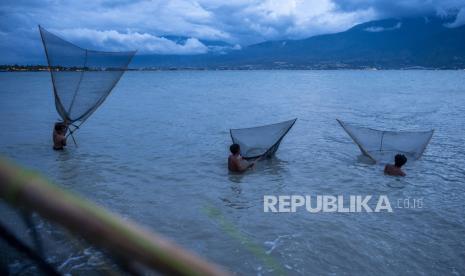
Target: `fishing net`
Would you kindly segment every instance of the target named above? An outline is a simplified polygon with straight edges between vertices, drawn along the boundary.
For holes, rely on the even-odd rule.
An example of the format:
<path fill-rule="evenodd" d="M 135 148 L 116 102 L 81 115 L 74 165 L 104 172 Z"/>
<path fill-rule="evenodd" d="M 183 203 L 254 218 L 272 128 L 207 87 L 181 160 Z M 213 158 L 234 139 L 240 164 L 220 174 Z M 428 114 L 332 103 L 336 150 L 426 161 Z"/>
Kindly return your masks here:
<path fill-rule="evenodd" d="M 128 52 L 109 52 L 95 51 L 81 48 L 51 33 L 39 26 L 41 36 L 51 74 L 55 99 L 56 110 L 63 120 L 71 124 L 78 121 L 82 124 L 105 100 L 122 76 L 135 53 L 134 51 Z"/>
<path fill-rule="evenodd" d="M 339 123 L 357 145 L 363 154 L 367 156 L 375 162 L 393 162 L 395 154 L 402 154 L 406 155 L 408 159 L 413 160 L 420 158 L 432 137 L 434 130 L 424 131 L 385 131 L 356 126 L 338 120 Z"/>
<path fill-rule="evenodd" d="M 249 159 L 264 157 L 270 157 L 277 151 L 282 140 L 295 123 L 297 119 L 291 120 L 269 125 L 255 127 L 238 129 L 231 129 L 230 133 L 233 143 L 239 144 L 241 149 L 241 154 L 244 158 Z"/>

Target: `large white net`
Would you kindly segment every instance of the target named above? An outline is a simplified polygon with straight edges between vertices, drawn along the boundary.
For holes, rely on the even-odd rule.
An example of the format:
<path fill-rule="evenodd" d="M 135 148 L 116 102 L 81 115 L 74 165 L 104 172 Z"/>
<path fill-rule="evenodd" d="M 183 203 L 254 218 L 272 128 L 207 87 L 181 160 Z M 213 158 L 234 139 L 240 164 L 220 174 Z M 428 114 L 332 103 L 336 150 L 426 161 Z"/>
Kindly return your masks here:
<path fill-rule="evenodd" d="M 361 127 L 346 123 L 340 120 L 337 120 L 342 127 L 357 145 L 363 154 L 367 156 L 374 161 L 384 163 L 393 161 L 396 154 L 402 154 L 406 155 L 408 159 L 413 160 L 420 158 L 427 146 L 433 135 L 434 130 L 424 131 L 386 131 L 373 129 L 365 127 Z"/>
<path fill-rule="evenodd" d="M 95 51 L 82 48 L 62 39 L 39 26 L 40 32 L 52 78 L 55 99 L 55 103 L 57 111 L 64 121 L 71 123 L 78 121 L 83 122 L 101 105 L 117 83 L 127 68 L 135 52 L 109 52 Z"/>
<path fill-rule="evenodd" d="M 255 127 L 238 129 L 231 129 L 230 132 L 233 143 L 239 144 L 241 148 L 241 154 L 244 158 L 251 159 L 261 157 L 268 157 L 273 155 L 277 151 L 282 140 L 295 123 L 297 119 L 291 120 L 269 125 Z"/>

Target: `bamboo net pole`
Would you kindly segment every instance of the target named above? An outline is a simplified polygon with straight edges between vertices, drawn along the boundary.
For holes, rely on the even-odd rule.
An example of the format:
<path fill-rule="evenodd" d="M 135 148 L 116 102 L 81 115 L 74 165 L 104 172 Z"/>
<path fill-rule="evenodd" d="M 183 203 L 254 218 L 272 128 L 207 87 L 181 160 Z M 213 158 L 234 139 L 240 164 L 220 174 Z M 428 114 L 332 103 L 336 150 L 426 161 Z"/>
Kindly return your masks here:
<path fill-rule="evenodd" d="M 119 217 L 88 201 L 61 189 L 37 174 L 23 169 L 7 160 L 0 158 L 0 197 L 10 204 L 36 213 L 49 220 L 61 225 L 73 233 L 81 236 L 89 242 L 103 248 L 130 263 L 140 265 L 164 273 L 172 275 L 230 275 L 225 270 L 181 248 L 157 234 L 148 231 L 127 220 L 124 221 Z"/>

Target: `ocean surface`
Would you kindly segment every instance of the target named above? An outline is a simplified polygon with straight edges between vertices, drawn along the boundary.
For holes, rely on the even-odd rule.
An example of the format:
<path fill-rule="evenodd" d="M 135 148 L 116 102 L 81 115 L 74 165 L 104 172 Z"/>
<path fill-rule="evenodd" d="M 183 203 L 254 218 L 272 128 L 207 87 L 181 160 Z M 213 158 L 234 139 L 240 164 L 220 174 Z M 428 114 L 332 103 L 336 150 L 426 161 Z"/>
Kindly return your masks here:
<path fill-rule="evenodd" d="M 239 275 L 379 275 L 465 275 L 465 71 L 170 71 L 166 72 L 127 72 L 107 100 L 75 134 L 77 148 L 70 139 L 66 151 L 58 152 L 51 150 L 51 129 L 58 116 L 55 110 L 50 77 L 47 72 L 0 73 L 0 154 L 42 174 L 64 188 L 91 200 L 122 216 L 133 220 Z M 422 130 L 435 129 L 434 136 L 421 159 L 407 162 L 405 178 L 383 176 L 383 166 L 364 162 L 357 147 L 338 124 L 335 118 L 376 129 Z M 228 148 L 231 142 L 228 129 L 255 126 L 292 119 L 299 118 L 273 159 L 259 162 L 256 168 L 242 175 L 229 174 L 227 168 Z M 394 212 L 366 213 L 309 213 L 303 208 L 294 213 L 264 213 L 263 195 L 359 195 L 388 196 Z M 106 260 L 90 245 L 82 246 L 64 232 L 35 217 L 51 245 L 45 244 L 47 259 L 63 273 L 80 273 L 104 270 Z M 12 211 L 2 203 L 0 220 L 26 239 L 27 235 Z M 9 270 L 19 274 L 31 268 L 20 258 L 9 257 Z M 421 207 L 413 205 L 413 199 L 422 201 Z"/>

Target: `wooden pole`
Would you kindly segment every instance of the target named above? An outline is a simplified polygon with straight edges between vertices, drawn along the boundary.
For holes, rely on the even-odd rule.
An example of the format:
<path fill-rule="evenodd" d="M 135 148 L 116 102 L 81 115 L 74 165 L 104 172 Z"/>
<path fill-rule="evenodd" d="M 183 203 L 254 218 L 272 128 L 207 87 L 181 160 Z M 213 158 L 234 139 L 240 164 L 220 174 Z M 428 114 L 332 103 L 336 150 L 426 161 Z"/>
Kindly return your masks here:
<path fill-rule="evenodd" d="M 204 260 L 172 243 L 157 234 L 148 231 L 127 220 L 123 221 L 119 216 L 115 215 L 92 203 L 57 187 L 37 174 L 25 170 L 4 159 L 0 159 L 0 197 L 12 205 L 24 208 L 30 211 L 35 212 L 47 219 L 63 226 L 73 233 L 81 236 L 91 243 L 103 248 L 132 264 L 137 264 L 164 273 L 172 275 L 230 275 L 225 270 Z"/>

